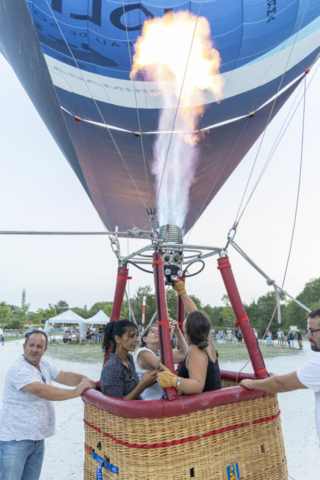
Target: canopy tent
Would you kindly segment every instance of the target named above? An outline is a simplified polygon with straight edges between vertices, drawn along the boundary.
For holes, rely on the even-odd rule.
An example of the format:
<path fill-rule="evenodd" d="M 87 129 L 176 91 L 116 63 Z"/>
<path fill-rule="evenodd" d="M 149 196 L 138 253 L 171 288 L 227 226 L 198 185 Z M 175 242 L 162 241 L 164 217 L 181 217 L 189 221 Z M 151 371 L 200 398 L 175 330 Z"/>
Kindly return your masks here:
<path fill-rule="evenodd" d="M 98 311 L 93 317 L 86 319 L 83 320 L 83 323 L 86 324 L 99 324 L 104 325 L 110 322 L 110 318 L 103 312 L 103 310 Z"/>
<path fill-rule="evenodd" d="M 44 329 L 45 332 L 48 333 L 51 325 L 65 323 L 82 325 L 84 319 L 75 313 L 71 310 L 62 313 L 54 317 L 53 317 L 46 321 Z"/>

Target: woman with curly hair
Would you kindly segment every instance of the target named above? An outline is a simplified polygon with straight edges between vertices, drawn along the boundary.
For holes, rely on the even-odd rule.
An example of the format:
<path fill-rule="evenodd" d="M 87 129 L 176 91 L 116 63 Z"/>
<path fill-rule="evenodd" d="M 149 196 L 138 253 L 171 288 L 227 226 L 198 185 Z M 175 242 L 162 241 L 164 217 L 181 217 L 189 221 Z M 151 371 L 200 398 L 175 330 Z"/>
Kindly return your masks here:
<path fill-rule="evenodd" d="M 146 371 L 140 380 L 135 370 L 133 356 L 128 352 L 134 352 L 138 341 L 136 325 L 127 319 L 117 321 L 108 323 L 105 327 L 104 332 L 103 349 L 105 353 L 108 353 L 111 346 L 111 352 L 109 358 L 103 367 L 100 382 L 101 391 L 106 394 L 115 397 L 130 400 L 140 399 L 140 395 L 144 392 L 145 389 L 153 385 L 156 381 L 157 371 Z"/>

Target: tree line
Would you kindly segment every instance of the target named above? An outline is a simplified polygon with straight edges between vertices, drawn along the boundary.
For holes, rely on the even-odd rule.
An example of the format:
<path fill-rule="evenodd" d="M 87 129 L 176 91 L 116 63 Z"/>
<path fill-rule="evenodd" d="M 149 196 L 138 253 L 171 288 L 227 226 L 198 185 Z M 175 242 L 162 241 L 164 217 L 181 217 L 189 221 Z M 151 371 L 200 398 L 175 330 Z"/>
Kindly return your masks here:
<path fill-rule="evenodd" d="M 0 302 L 0 322 L 5 328 L 18 329 L 24 327 L 30 321 L 35 325 L 43 325 L 46 320 L 62 313 L 70 308 L 69 304 L 62 299 L 55 304 L 49 304 L 46 309 L 39 308 L 35 313 L 30 310 L 30 306 L 26 301 L 26 292 L 23 290 L 20 306 L 10 305 L 4 301 Z M 260 336 L 264 333 L 274 312 L 276 305 L 276 299 L 275 292 L 269 292 L 244 306 L 252 326 L 256 328 Z M 204 305 L 198 297 L 190 295 L 199 310 L 203 311 L 209 318 L 213 328 L 224 328 L 235 326 L 236 320 L 228 296 L 224 294 L 222 298 L 223 306 Z M 306 330 L 306 323 L 307 313 L 293 301 L 282 296 L 280 301 L 281 305 L 281 328 L 288 331 L 292 324 L 302 330 Z M 155 295 L 150 286 L 139 288 L 130 300 L 131 308 L 137 323 L 141 325 L 143 295 L 147 296 L 145 317 L 148 324 L 156 310 L 156 304 Z M 302 292 L 297 296 L 298 300 L 312 310 L 320 307 L 320 277 L 307 282 Z M 91 317 L 102 310 L 110 317 L 112 306 L 112 301 L 96 302 L 89 310 L 86 305 L 82 308 L 78 307 L 71 307 L 71 310 L 86 319 Z M 177 293 L 171 288 L 167 293 L 167 302 L 169 317 L 177 318 Z M 124 300 L 122 308 L 121 318 L 130 318 L 128 302 Z M 278 329 L 277 311 L 270 331 Z"/>

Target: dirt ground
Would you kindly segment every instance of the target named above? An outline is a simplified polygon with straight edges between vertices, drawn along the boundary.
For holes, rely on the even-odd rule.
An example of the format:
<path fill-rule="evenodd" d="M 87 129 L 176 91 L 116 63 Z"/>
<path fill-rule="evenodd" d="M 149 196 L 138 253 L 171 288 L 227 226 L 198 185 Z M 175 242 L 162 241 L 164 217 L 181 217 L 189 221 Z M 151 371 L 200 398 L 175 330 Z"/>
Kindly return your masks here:
<path fill-rule="evenodd" d="M 319 468 L 316 460 L 319 456 L 319 449 L 314 420 L 314 394 L 306 389 L 298 391 L 279 395 L 283 433 L 288 462 L 290 480 L 303 480 L 311 478 L 319 478 Z M 83 420 L 83 406 L 80 398 L 63 402 L 55 402 L 57 421 L 56 435 L 46 440 L 46 453 L 42 471 L 41 480 L 83 480 L 84 435 Z M 304 342 L 305 349 L 296 355 L 285 355 L 267 358 L 266 365 L 268 370 L 280 374 L 284 374 L 298 368 L 313 355 L 308 344 Z M 101 363 L 75 362 L 59 358 L 51 358 L 48 351 L 46 355 L 47 359 L 63 370 L 79 372 L 98 380 L 100 376 Z M 2 397 L 5 376 L 8 369 L 22 351 L 22 341 L 18 342 L 6 342 L 4 347 L 0 346 L 0 397 Z M 220 365 L 221 369 L 238 371 L 243 367 L 245 360 L 228 361 L 221 358 Z M 251 365 L 249 364 L 244 371 L 252 372 Z"/>

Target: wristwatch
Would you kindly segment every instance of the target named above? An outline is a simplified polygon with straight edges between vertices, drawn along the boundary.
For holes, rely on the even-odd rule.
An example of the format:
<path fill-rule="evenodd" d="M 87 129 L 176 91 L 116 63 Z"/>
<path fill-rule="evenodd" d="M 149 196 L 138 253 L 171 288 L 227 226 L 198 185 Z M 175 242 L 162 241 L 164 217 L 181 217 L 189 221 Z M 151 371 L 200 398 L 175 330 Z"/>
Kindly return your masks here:
<path fill-rule="evenodd" d="M 181 378 L 179 377 L 177 377 L 176 387 L 180 386 L 181 380 Z"/>

